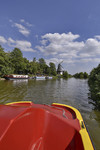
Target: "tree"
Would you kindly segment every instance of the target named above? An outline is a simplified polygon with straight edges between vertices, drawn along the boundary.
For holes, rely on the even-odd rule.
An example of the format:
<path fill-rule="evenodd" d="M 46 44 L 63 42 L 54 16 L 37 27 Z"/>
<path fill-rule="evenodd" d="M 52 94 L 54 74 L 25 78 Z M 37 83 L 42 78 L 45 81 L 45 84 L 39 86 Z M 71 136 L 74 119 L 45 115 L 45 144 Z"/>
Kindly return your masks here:
<path fill-rule="evenodd" d="M 42 58 L 40 58 L 39 61 L 39 63 L 41 66 L 46 64 L 45 60 Z"/>
<path fill-rule="evenodd" d="M 83 72 L 80 72 L 79 74 L 79 78 L 82 79 L 84 78 L 84 76 Z"/>
<path fill-rule="evenodd" d="M 79 78 L 79 74 L 77 73 L 73 75 L 73 77 L 78 78 Z"/>
<path fill-rule="evenodd" d="M 28 74 L 29 70 L 29 60 L 26 59 L 28 58 L 23 58 L 23 72 L 24 74 Z"/>
<path fill-rule="evenodd" d="M 26 59 L 28 58 L 23 58 L 23 55 L 20 49 L 16 48 L 11 52 L 4 52 L 4 50 L 0 45 L 0 76 L 2 76 L 6 74 L 13 74 L 11 73 L 20 74 L 29 74 L 27 73 L 34 74 L 43 74 L 52 75 L 56 75 L 56 69 L 55 64 L 51 62 L 50 65 L 50 67 L 48 66 L 43 58 L 40 58 L 38 62 L 37 62 L 35 57 L 34 57 L 32 62 L 28 62 L 30 61 Z"/>
<path fill-rule="evenodd" d="M 25 66 L 23 56 L 21 50 L 17 48 L 15 48 L 11 53 L 10 57 L 11 55 L 11 61 L 13 65 L 14 71 L 14 73 L 21 74 L 23 73 L 23 68 L 25 68 Z"/>
<path fill-rule="evenodd" d="M 5 66 L 5 54 L 4 50 L 0 44 L 0 72 L 3 66 Z"/>
<path fill-rule="evenodd" d="M 13 74 L 14 70 L 13 69 L 9 67 L 3 66 L 1 70 L 1 74 L 0 75 L 3 76 L 9 74 Z"/>
<path fill-rule="evenodd" d="M 47 67 L 45 60 L 42 58 L 39 59 L 39 63 L 40 67 L 39 70 L 41 74 L 45 74 L 46 70 L 46 65 Z"/>
<path fill-rule="evenodd" d="M 63 77 L 67 79 L 69 76 L 67 71 L 66 70 L 63 74 Z"/>
<path fill-rule="evenodd" d="M 84 72 L 84 78 L 87 79 L 88 77 L 88 73 Z"/>
<path fill-rule="evenodd" d="M 0 46 L 0 56 L 4 57 L 3 56 L 5 55 L 4 48 L 2 48 L 1 44 Z"/>
<path fill-rule="evenodd" d="M 32 74 L 36 74 L 38 70 L 38 67 L 36 62 L 30 62 L 29 65 L 29 73 Z"/>
<path fill-rule="evenodd" d="M 47 65 L 45 69 L 45 74 L 47 75 L 51 75 L 51 70 L 49 66 Z"/>
<path fill-rule="evenodd" d="M 9 53 L 5 53 L 3 48 L 2 47 L 1 45 L 0 48 L 0 76 L 4 76 L 6 74 L 13 73 L 13 69 L 12 69 L 10 60 Z"/>
<path fill-rule="evenodd" d="M 77 73 L 73 75 L 73 77 L 81 79 L 87 79 L 88 77 L 88 75 L 85 71 L 84 73 L 82 72 L 78 73 Z"/>
<path fill-rule="evenodd" d="M 98 66 L 91 71 L 89 77 L 88 82 L 90 89 L 90 97 L 95 103 L 95 108 L 100 110 L 100 63 Z"/>
<path fill-rule="evenodd" d="M 56 76 L 55 75 L 57 74 L 55 64 L 51 62 L 49 63 L 50 69 L 51 76 L 52 75 Z"/>
<path fill-rule="evenodd" d="M 36 57 L 34 57 L 33 60 L 33 62 L 36 62 Z"/>

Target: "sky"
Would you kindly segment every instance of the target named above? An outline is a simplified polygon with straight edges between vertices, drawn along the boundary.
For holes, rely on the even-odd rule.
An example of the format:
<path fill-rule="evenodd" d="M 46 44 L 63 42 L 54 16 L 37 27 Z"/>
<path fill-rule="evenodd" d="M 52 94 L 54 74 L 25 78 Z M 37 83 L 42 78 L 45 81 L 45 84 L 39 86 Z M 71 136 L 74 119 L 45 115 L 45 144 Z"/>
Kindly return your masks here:
<path fill-rule="evenodd" d="M 5 52 L 12 51 L 15 47 L 19 48 L 22 52 L 24 57 L 26 57 L 31 62 L 35 56 L 37 60 L 40 58 L 44 58 L 47 64 L 51 62 L 55 63 L 57 67 L 57 65 L 63 61 L 62 65 L 64 69 L 70 74 L 74 74 L 78 72 L 85 72 L 89 73 L 95 67 L 97 67 L 100 62 L 100 0 L 8 0 L 0 0 L 0 45 L 3 47 Z"/>

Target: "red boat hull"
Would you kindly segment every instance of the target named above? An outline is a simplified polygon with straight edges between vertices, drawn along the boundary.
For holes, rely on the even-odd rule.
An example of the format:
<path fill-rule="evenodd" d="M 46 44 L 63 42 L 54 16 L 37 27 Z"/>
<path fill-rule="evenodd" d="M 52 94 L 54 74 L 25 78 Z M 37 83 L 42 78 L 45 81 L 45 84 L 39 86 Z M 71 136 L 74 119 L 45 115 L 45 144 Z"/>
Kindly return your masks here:
<path fill-rule="evenodd" d="M 14 103 L 7 105 L 0 105 L 0 149 L 3 150 L 8 150 L 6 149 L 13 150 L 84 150 L 84 146 L 81 135 L 80 134 L 81 127 L 78 118 L 77 118 L 75 113 L 71 108 L 67 108 L 67 107 L 54 104 L 52 106 L 44 105 L 34 104 L 31 102 L 22 102 L 20 103 Z"/>

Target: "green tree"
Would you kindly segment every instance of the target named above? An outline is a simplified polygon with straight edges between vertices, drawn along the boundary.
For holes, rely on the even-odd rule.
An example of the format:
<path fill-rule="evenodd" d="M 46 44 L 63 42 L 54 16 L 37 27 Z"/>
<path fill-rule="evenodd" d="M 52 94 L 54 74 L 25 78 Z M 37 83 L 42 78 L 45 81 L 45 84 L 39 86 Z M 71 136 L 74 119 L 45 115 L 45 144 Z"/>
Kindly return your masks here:
<path fill-rule="evenodd" d="M 23 70 L 25 69 L 25 65 L 22 53 L 20 49 L 16 48 L 11 52 L 11 56 L 10 54 L 11 58 L 12 65 L 14 69 L 14 73 L 19 74 L 21 74 L 25 72 Z"/>
<path fill-rule="evenodd" d="M 0 44 L 0 72 L 3 66 L 5 66 L 5 54 L 4 50 Z"/>
<path fill-rule="evenodd" d="M 87 79 L 88 77 L 88 73 L 84 72 L 84 79 Z"/>
<path fill-rule="evenodd" d="M 51 70 L 49 66 L 47 65 L 46 64 L 45 71 L 46 76 L 47 75 L 51 75 Z"/>
<path fill-rule="evenodd" d="M 24 74 L 28 74 L 29 72 L 29 60 L 26 59 L 28 58 L 23 58 L 23 72 Z"/>
<path fill-rule="evenodd" d="M 82 79 L 84 78 L 84 76 L 83 72 L 80 72 L 79 74 L 79 78 Z"/>
<path fill-rule="evenodd" d="M 73 75 L 73 77 L 81 79 L 87 79 L 88 77 L 88 75 L 85 71 L 84 73 L 82 72 L 78 73 L 77 73 Z"/>
<path fill-rule="evenodd" d="M 33 62 L 36 62 L 36 57 L 34 57 L 33 60 Z"/>
<path fill-rule="evenodd" d="M 100 65 L 99 63 L 98 67 L 94 68 L 90 73 L 89 77 L 88 82 L 90 89 L 90 97 L 95 103 L 95 108 L 100 110 Z"/>
<path fill-rule="evenodd" d="M 12 68 L 5 66 L 3 66 L 1 70 L 1 76 L 3 76 L 9 74 L 13 74 L 14 70 Z"/>
<path fill-rule="evenodd" d="M 38 71 L 38 67 L 36 62 L 30 62 L 29 65 L 29 72 L 30 74 L 34 74 L 35 75 Z"/>
<path fill-rule="evenodd" d="M 79 78 L 79 74 L 77 73 L 73 75 L 73 77 L 78 78 Z"/>
<path fill-rule="evenodd" d="M 13 69 L 10 61 L 10 56 L 9 58 L 10 54 L 9 53 L 5 53 L 3 48 L 2 47 L 1 45 L 0 48 L 0 76 L 4 76 L 6 74 L 13 73 Z"/>
<path fill-rule="evenodd" d="M 66 70 L 63 74 L 63 77 L 67 79 L 69 76 L 67 71 Z"/>
<path fill-rule="evenodd" d="M 52 76 L 53 75 L 56 76 L 57 72 L 56 73 L 56 68 L 54 63 L 50 62 L 49 64 L 50 68 L 50 72 Z"/>
<path fill-rule="evenodd" d="M 46 64 L 45 60 L 42 58 L 39 59 L 39 63 L 40 67 L 39 70 L 41 74 L 45 74 L 47 65 Z"/>

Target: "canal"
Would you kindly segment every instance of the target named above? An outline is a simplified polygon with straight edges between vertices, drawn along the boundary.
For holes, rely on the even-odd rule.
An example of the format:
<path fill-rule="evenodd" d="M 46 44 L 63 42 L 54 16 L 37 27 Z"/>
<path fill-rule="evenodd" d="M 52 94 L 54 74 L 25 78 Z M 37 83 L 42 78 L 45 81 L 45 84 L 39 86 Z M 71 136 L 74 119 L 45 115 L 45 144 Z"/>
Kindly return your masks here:
<path fill-rule="evenodd" d="M 15 80 L 11 81 L 3 80 L 5 81 L 0 81 L 0 103 L 3 104 L 10 102 L 18 101 L 23 100 L 30 100 L 34 102 L 34 103 L 43 104 L 50 104 L 54 102 L 59 103 L 70 105 L 78 109 L 81 113 L 83 117 L 90 134 L 94 144 L 96 148 L 96 150 L 100 150 L 100 111 L 98 111 L 94 110 L 94 106 L 90 103 L 88 102 L 92 101 L 88 98 L 89 90 L 87 80 L 75 79 L 76 78 L 71 78 L 67 80 L 62 79 L 52 80 L 31 80 L 33 79 L 27 80 Z"/>

